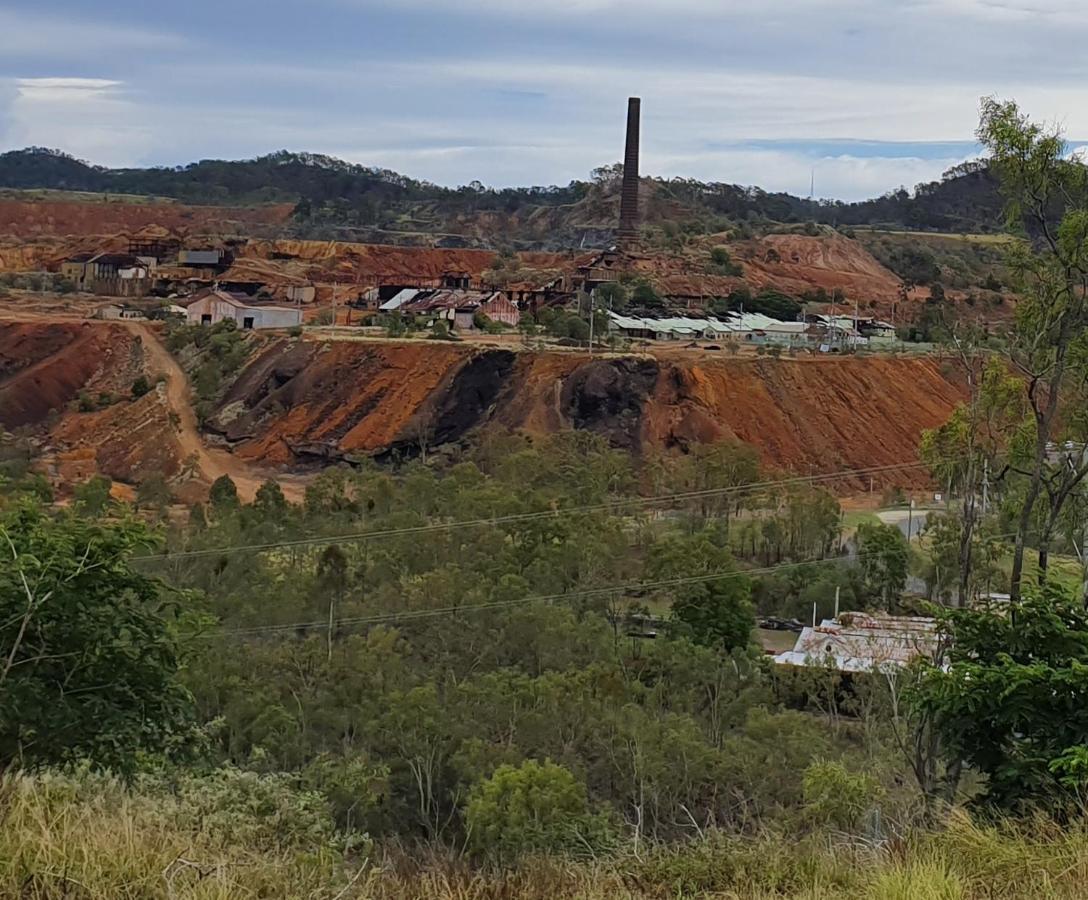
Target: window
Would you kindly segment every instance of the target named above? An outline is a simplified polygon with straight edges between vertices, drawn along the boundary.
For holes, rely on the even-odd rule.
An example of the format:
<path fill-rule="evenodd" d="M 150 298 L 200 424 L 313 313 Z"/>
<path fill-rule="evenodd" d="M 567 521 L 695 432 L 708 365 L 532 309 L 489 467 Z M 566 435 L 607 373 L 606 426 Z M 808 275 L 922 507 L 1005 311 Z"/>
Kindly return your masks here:
<path fill-rule="evenodd" d="M 252 330 L 254 327 L 254 317 L 243 317 L 243 330 Z"/>

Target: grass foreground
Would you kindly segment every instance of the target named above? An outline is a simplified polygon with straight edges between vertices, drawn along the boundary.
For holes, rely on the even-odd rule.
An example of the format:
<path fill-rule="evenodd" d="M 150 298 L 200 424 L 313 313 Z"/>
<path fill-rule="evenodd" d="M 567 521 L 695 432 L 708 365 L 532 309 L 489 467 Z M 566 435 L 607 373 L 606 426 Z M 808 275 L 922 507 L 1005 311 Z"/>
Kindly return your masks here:
<path fill-rule="evenodd" d="M 1088 829 L 1063 828 L 1037 821 L 984 826 L 957 810 L 945 828 L 874 841 L 832 832 L 737 837 L 718 832 L 695 833 L 689 843 L 668 847 L 628 844 L 612 855 L 590 861 L 534 857 L 506 867 L 480 864 L 449 850 L 338 846 L 325 835 L 292 832 L 276 807 L 237 809 L 197 807 L 169 794 L 134 790 L 109 777 L 49 774 L 7 776 L 0 784 L 0 896 L 29 900 L 143 898 L 171 900 L 225 900 L 229 898 L 438 898 L 451 900 L 585 898 L 676 898 L 680 897 L 914 900 L 956 900 L 972 898 L 1083 898 L 1088 880 Z"/>

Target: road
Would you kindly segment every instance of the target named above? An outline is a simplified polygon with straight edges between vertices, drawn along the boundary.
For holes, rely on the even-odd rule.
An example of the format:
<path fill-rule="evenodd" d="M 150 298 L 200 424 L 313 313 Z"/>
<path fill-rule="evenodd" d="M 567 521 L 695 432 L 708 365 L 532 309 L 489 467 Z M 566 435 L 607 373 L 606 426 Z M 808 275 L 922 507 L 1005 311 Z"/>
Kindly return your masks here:
<path fill-rule="evenodd" d="M 143 344 L 148 369 L 156 376 L 161 375 L 164 379 L 169 407 L 177 416 L 176 436 L 182 451 L 182 457 L 195 457 L 200 475 L 210 483 L 227 474 L 234 482 L 243 501 L 252 502 L 260 486 L 269 479 L 276 481 L 280 486 L 286 498 L 292 502 L 301 502 L 304 498 L 308 477 L 270 473 L 237 458 L 227 451 L 206 446 L 202 438 L 195 412 L 191 400 L 188 379 L 183 369 L 162 343 L 155 329 L 142 322 L 127 320 L 114 324 L 123 324 L 139 335 Z"/>
<path fill-rule="evenodd" d="M 925 527 L 930 511 L 922 509 L 895 509 L 876 512 L 877 517 L 885 524 L 897 526 L 908 540 L 913 540 L 919 536 Z"/>

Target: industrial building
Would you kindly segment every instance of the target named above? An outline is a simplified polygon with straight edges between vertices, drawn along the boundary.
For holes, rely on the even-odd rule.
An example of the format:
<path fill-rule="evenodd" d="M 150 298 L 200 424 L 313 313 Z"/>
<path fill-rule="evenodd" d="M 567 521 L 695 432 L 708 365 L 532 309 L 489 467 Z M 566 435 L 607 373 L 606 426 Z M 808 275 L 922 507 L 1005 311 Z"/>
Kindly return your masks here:
<path fill-rule="evenodd" d="M 443 290 L 424 291 L 405 289 L 380 307 L 385 312 L 397 311 L 411 315 L 425 316 L 446 321 L 451 329 L 466 331 L 474 329 L 476 313 L 485 315 L 490 320 L 515 328 L 520 322 L 520 310 L 501 291 Z"/>
<path fill-rule="evenodd" d="M 186 308 L 187 321 L 191 324 L 211 325 L 227 319 L 232 319 L 240 330 L 257 330 L 275 328 L 288 328 L 302 324 L 302 312 L 300 308 L 276 305 L 260 302 L 249 296 L 231 293 L 220 289 L 214 289 L 189 302 Z"/>

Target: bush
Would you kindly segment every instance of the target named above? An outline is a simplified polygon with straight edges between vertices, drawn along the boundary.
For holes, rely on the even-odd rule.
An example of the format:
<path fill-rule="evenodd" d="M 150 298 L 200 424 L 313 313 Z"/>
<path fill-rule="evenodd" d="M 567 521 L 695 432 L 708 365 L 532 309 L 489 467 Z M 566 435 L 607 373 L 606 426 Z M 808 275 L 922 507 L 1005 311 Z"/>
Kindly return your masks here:
<path fill-rule="evenodd" d="M 808 766 L 803 775 L 803 794 L 806 815 L 814 821 L 831 824 L 843 829 L 849 829 L 856 826 L 862 815 L 878 803 L 883 796 L 883 790 L 877 781 L 867 774 L 851 774 L 840 762 L 818 761 Z"/>
<path fill-rule="evenodd" d="M 140 398 L 147 394 L 151 389 L 151 385 L 148 379 L 145 375 L 140 375 L 133 381 L 131 388 L 131 393 L 134 398 Z"/>
<path fill-rule="evenodd" d="M 185 774 L 175 781 L 160 777 L 142 777 L 136 785 L 151 794 L 163 796 L 172 809 L 174 822 L 184 830 L 199 830 L 216 842 L 234 842 L 261 852 L 310 851 L 334 843 L 335 829 L 326 799 L 319 792 L 299 790 L 291 776 L 279 773 L 262 775 L 225 767 L 202 776 Z"/>
<path fill-rule="evenodd" d="M 612 836 L 608 816 L 590 811 L 584 785 L 566 768 L 548 761 L 529 760 L 516 767 L 508 764 L 500 766 L 491 777 L 479 782 L 472 791 L 466 809 L 466 819 L 470 841 L 478 851 L 508 858 L 532 852 L 585 854 L 604 847 L 611 842 Z"/>
<path fill-rule="evenodd" d="M 663 309 L 665 304 L 663 299 L 652 283 L 644 278 L 635 281 L 631 295 L 631 303 L 636 307 L 654 310 Z"/>
<path fill-rule="evenodd" d="M 115 778 L 78 770 L 66 773 L 44 772 L 35 776 L 8 774 L 0 784 L 5 801 L 0 807 L 0 896 L 36 898 L 87 897 L 205 898 L 216 897 L 334 897 L 347 888 L 352 876 L 317 796 L 294 790 L 286 779 L 262 779 L 229 770 L 201 778 L 185 776 L 171 786 L 164 778 L 141 777 L 132 787 Z"/>
<path fill-rule="evenodd" d="M 743 268 L 733 260 L 727 247 L 722 246 L 717 246 L 712 249 L 710 255 L 711 263 L 708 268 L 711 273 L 721 275 L 738 277 L 743 274 Z"/>

